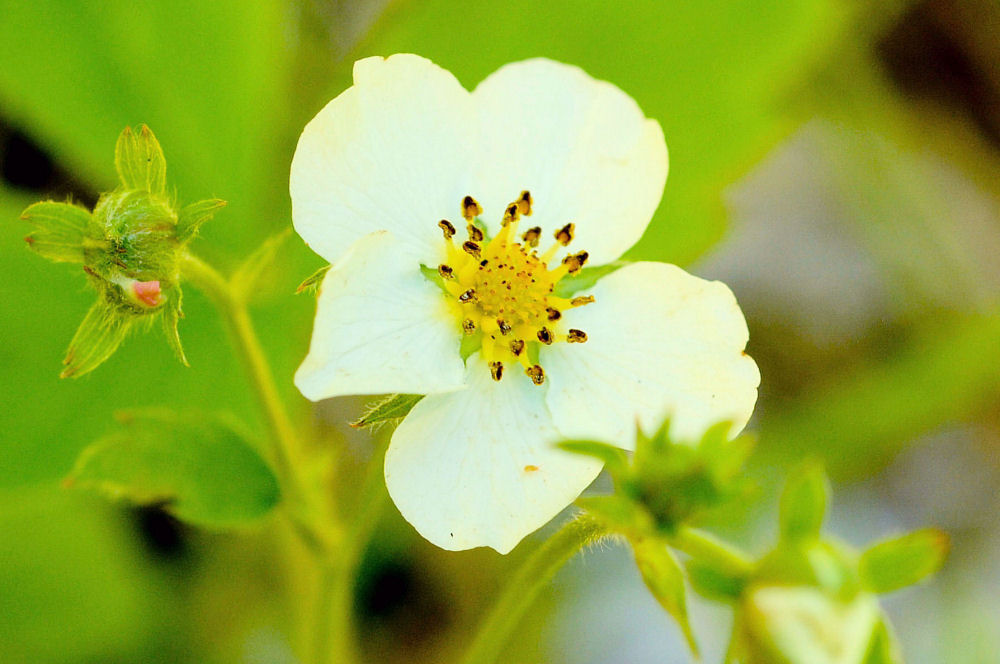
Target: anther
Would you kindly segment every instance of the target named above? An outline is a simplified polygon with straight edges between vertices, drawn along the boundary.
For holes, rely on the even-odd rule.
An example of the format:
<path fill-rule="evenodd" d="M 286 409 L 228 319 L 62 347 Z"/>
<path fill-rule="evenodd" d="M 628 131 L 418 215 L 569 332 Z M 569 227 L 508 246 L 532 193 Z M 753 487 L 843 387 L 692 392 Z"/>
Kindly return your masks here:
<path fill-rule="evenodd" d="M 589 257 L 589 253 L 585 251 L 582 251 L 576 254 L 567 255 L 561 262 L 568 267 L 568 273 L 572 274 L 580 270 L 586 262 Z"/>
<path fill-rule="evenodd" d="M 555 321 L 561 318 L 562 314 L 559 310 L 551 307 L 546 307 L 547 316 L 549 321 Z"/>
<path fill-rule="evenodd" d="M 542 327 L 537 333 L 537 337 L 540 342 L 546 345 L 549 345 L 553 343 L 553 337 L 551 331 L 544 327 Z"/>
<path fill-rule="evenodd" d="M 503 374 L 503 366 L 502 362 L 495 361 L 489 363 L 492 378 L 496 381 L 501 381 Z"/>
<path fill-rule="evenodd" d="M 587 341 L 587 336 L 585 332 L 581 330 L 577 329 L 571 329 L 568 331 L 567 342 L 572 343 L 582 343 Z"/>
<path fill-rule="evenodd" d="M 524 350 L 525 342 L 522 340 L 515 340 L 510 343 L 510 349 L 512 353 L 515 357 L 519 357 Z"/>
<path fill-rule="evenodd" d="M 503 216 L 502 225 L 506 226 L 511 223 L 518 221 L 520 216 L 519 207 L 519 203 L 515 202 L 508 205 Z"/>
<path fill-rule="evenodd" d="M 480 242 L 484 239 L 484 235 L 482 230 L 475 226 L 474 224 L 470 223 L 467 227 L 468 232 L 470 240 L 474 242 Z"/>
<path fill-rule="evenodd" d="M 570 244 L 573 238 L 575 227 L 574 223 L 568 223 L 554 234 L 556 240 L 565 247 Z"/>
<path fill-rule="evenodd" d="M 470 334 L 474 333 L 476 329 L 476 325 L 474 321 L 470 319 L 465 319 L 462 323 L 463 330 L 466 334 Z"/>
<path fill-rule="evenodd" d="M 521 192 L 517 203 L 520 213 L 525 216 L 530 216 L 532 213 L 532 197 L 529 191 L 526 190 Z"/>
<path fill-rule="evenodd" d="M 476 200 L 470 196 L 465 196 L 462 205 L 462 214 L 465 219 L 469 221 L 482 214 L 482 208 Z"/>
<path fill-rule="evenodd" d="M 476 293 L 474 289 L 469 289 L 464 292 L 458 297 L 459 302 L 464 303 L 462 304 L 473 302 L 477 300 Z"/>
<path fill-rule="evenodd" d="M 536 364 L 526 369 L 525 372 L 531 379 L 535 385 L 541 385 L 544 381 L 544 372 L 541 366 Z"/>
<path fill-rule="evenodd" d="M 502 335 L 506 335 L 509 334 L 512 328 L 508 323 L 501 318 L 498 318 L 497 322 L 499 329 Z"/>
<path fill-rule="evenodd" d="M 443 219 L 438 222 L 438 226 L 442 229 L 445 239 L 449 240 L 455 235 L 456 231 L 455 227 L 447 220 Z"/>
<path fill-rule="evenodd" d="M 572 307 L 577 307 L 587 305 L 585 304 L 593 303 L 595 300 L 594 296 L 590 295 L 585 296 L 581 296 L 575 297 L 571 299 L 570 303 Z"/>
<path fill-rule="evenodd" d="M 438 268 L 439 275 L 445 279 L 454 279 L 454 270 L 449 266 L 445 264 L 441 264 Z"/>
<path fill-rule="evenodd" d="M 481 252 L 481 248 L 479 244 L 470 240 L 463 243 L 462 248 L 464 251 L 476 258 L 480 258 Z"/>
<path fill-rule="evenodd" d="M 522 238 L 526 245 L 532 247 L 537 247 L 539 243 L 539 239 L 541 234 L 541 227 L 536 226 L 527 230 L 522 236 Z"/>

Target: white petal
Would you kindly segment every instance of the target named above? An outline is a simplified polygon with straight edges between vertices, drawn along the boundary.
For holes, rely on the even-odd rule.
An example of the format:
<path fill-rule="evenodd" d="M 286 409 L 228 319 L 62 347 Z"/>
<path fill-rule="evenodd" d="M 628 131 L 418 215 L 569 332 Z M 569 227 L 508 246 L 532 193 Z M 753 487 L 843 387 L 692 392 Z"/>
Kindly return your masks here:
<path fill-rule="evenodd" d="M 389 230 L 429 263 L 444 248 L 437 223 L 441 218 L 456 219 L 463 195 L 468 194 L 466 182 L 474 125 L 469 94 L 449 72 L 418 56 L 403 54 L 386 58 L 376 57 L 359 60 L 354 67 L 354 85 L 329 103 L 303 130 L 292 162 L 290 184 L 295 229 L 317 253 L 334 263 L 356 239 L 378 230 Z"/>
<path fill-rule="evenodd" d="M 549 521 L 580 494 L 599 472 L 602 465 L 595 460 L 562 451 L 552 445 L 560 439 L 544 401 L 544 390 L 518 372 L 493 382 L 485 364 L 474 354 L 469 360 L 468 388 L 457 392 L 428 396 L 418 403 L 394 433 L 385 461 L 385 478 L 390 495 L 405 519 L 424 537 L 443 549 L 460 550 L 487 545 L 502 553 L 507 553 L 524 537 Z"/>
<path fill-rule="evenodd" d="M 541 225 L 547 236 L 568 222 L 577 224 L 573 250 L 588 250 L 592 265 L 613 261 L 639 239 L 659 204 L 667 174 L 667 148 L 658 122 L 647 119 L 634 100 L 612 84 L 594 79 L 578 68 L 543 59 L 536 59 L 506 65 L 485 79 L 473 93 L 480 124 L 480 146 L 477 156 L 477 187 L 485 209 L 484 220 L 496 226 L 506 205 L 524 189 L 532 191 L 535 212 L 526 223 Z"/>
<path fill-rule="evenodd" d="M 355 243 L 349 253 L 330 270 L 322 283 L 309 353 L 295 375 L 295 383 L 304 396 L 312 400 L 350 394 L 412 393 L 423 394 L 458 389 L 464 384 L 464 368 L 459 352 L 461 332 L 459 325 L 447 308 L 447 300 L 440 288 L 423 277 L 417 263 L 409 258 L 405 245 L 387 232 L 381 231 L 364 237 Z"/>
<path fill-rule="evenodd" d="M 566 312 L 563 328 L 579 328 L 589 336 L 583 344 L 557 343 L 543 349 L 540 359 L 550 386 L 547 401 L 561 432 L 568 437 L 596 438 L 626 447 L 634 441 L 636 420 L 647 432 L 657 427 L 665 416 L 671 416 L 671 432 L 681 440 L 697 441 L 710 425 L 726 420 L 734 421 L 733 436 L 744 427 L 754 409 L 760 377 L 755 361 L 743 353 L 748 337 L 746 323 L 731 291 L 722 283 L 698 279 L 675 266 L 659 263 L 635 263 L 606 276 L 589 292 L 597 298 L 594 303 Z"/>

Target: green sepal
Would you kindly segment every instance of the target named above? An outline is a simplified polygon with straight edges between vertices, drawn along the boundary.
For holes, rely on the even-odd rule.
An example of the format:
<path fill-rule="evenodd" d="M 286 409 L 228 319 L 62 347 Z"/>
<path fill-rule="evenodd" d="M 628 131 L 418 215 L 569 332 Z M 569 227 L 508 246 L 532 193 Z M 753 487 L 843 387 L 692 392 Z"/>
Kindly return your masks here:
<path fill-rule="evenodd" d="M 583 290 L 592 288 L 601 278 L 616 271 L 632 263 L 628 261 L 616 261 L 608 264 L 591 267 L 584 267 L 574 274 L 569 274 L 560 279 L 555 286 L 553 293 L 555 296 L 567 298 Z"/>
<path fill-rule="evenodd" d="M 227 201 L 220 199 L 207 199 L 187 205 L 179 211 L 177 223 L 177 238 L 180 243 L 188 242 L 196 235 L 202 224 L 209 220 L 221 209 L 227 205 Z"/>
<path fill-rule="evenodd" d="M 65 366 L 60 375 L 61 378 L 80 377 L 94 370 L 110 357 L 118 348 L 128 335 L 134 322 L 130 317 L 100 301 L 92 305 L 71 341 L 63 362 Z"/>
<path fill-rule="evenodd" d="M 595 458 L 603 461 L 608 472 L 616 482 L 626 479 L 628 472 L 628 459 L 624 450 L 609 444 L 595 441 L 581 440 L 566 440 L 558 443 L 558 447 L 566 451 Z"/>
<path fill-rule="evenodd" d="M 183 315 L 181 303 L 181 290 L 177 287 L 175 299 L 171 300 L 163 309 L 162 316 L 162 323 L 165 336 L 168 344 L 173 351 L 180 362 L 185 366 L 190 366 L 185 354 L 179 335 L 178 324 Z"/>
<path fill-rule="evenodd" d="M 877 543 L 862 553 L 860 560 L 860 573 L 862 583 L 866 589 L 876 593 L 888 593 L 917 583 L 938 571 L 946 558 L 950 545 L 949 538 L 946 533 L 937 529 L 927 528 Z"/>
<path fill-rule="evenodd" d="M 582 509 L 595 520 L 603 525 L 611 532 L 623 534 L 632 539 L 637 539 L 646 536 L 653 531 L 653 523 L 648 513 L 639 505 L 633 501 L 620 495 L 613 495 L 590 496 L 580 497 L 574 503 Z"/>
<path fill-rule="evenodd" d="M 248 300 L 259 288 L 261 279 L 268 267 L 272 264 L 282 245 L 291 233 L 292 227 L 288 227 L 273 235 L 266 240 L 249 256 L 244 260 L 231 277 L 230 282 L 233 286 L 235 293 L 243 299 Z"/>
<path fill-rule="evenodd" d="M 637 565 L 644 582 L 652 594 L 668 614 L 676 620 L 693 654 L 697 657 L 699 652 L 695 637 L 691 628 L 687 610 L 684 571 L 671 551 L 660 539 L 642 539 L 631 541 Z"/>
<path fill-rule="evenodd" d="M 139 127 L 138 132 L 134 132 L 130 127 L 126 127 L 119 136 L 115 151 L 115 166 L 124 189 L 145 191 L 155 196 L 165 195 L 166 185 L 166 162 L 161 146 L 148 126 L 144 124 Z"/>
<path fill-rule="evenodd" d="M 780 499 L 779 522 L 781 537 L 787 540 L 794 540 L 819 537 L 827 509 L 830 492 L 829 482 L 821 465 L 814 462 L 807 462 L 792 472 L 787 480 Z"/>
<path fill-rule="evenodd" d="M 754 580 L 763 584 L 815 587 L 834 597 L 849 598 L 857 594 L 861 589 L 857 568 L 857 560 L 854 552 L 834 541 L 817 539 L 794 542 L 784 541 L 759 561 L 754 573 Z"/>
<path fill-rule="evenodd" d="M 363 415 L 349 425 L 355 428 L 375 428 L 384 424 L 396 422 L 404 418 L 423 397 L 423 395 L 405 394 L 395 394 L 387 396 L 368 405 Z"/>
<path fill-rule="evenodd" d="M 873 631 L 871 643 L 863 664 L 903 664 L 903 662 L 896 639 L 886 619 L 883 615 L 882 619 Z"/>
<path fill-rule="evenodd" d="M 181 414 L 165 410 L 147 410 L 124 413 L 119 416 L 122 428 L 87 447 L 80 455 L 73 470 L 65 482 L 67 486 L 93 489 L 106 496 L 139 504 L 161 504 L 177 518 L 190 523 L 213 528 L 223 528 L 246 525 L 264 516 L 280 501 L 280 490 L 275 476 L 237 424 L 225 418 L 200 414 Z"/>
<path fill-rule="evenodd" d="M 746 585 L 747 579 L 744 575 L 736 574 L 729 570 L 724 570 L 701 559 L 691 558 L 685 562 L 688 580 L 693 589 L 701 595 L 711 600 L 730 603 L 738 600 Z"/>
<path fill-rule="evenodd" d="M 30 205 L 21 215 L 21 219 L 33 225 L 34 229 L 25 239 L 30 249 L 51 260 L 59 262 L 85 263 L 85 247 L 92 223 L 91 212 L 75 204 L 46 201 Z"/>
<path fill-rule="evenodd" d="M 332 266 L 328 264 L 319 268 L 303 281 L 296 289 L 295 293 L 300 294 L 306 292 L 317 292 L 323 279 Z"/>

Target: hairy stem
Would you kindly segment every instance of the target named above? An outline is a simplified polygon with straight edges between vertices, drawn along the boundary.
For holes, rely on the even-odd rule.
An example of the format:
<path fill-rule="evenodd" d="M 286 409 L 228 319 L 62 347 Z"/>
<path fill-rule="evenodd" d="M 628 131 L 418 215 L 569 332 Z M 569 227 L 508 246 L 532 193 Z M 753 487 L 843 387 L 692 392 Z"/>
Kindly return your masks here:
<path fill-rule="evenodd" d="M 569 522 L 547 540 L 531 555 L 508 581 L 500 596 L 481 624 L 470 647 L 461 661 L 465 664 L 494 664 L 529 609 L 560 568 L 584 547 L 596 541 L 606 534 L 606 530 L 588 518 L 582 517 Z"/>

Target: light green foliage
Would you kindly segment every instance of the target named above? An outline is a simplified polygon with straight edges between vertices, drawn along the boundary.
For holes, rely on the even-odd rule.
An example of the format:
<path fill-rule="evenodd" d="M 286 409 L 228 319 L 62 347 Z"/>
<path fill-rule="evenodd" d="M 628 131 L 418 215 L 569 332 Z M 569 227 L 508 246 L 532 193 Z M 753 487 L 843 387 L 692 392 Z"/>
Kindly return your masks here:
<path fill-rule="evenodd" d="M 394 394 L 369 404 L 363 415 L 350 425 L 356 428 L 377 428 L 385 424 L 395 423 L 404 418 L 417 403 L 422 399 L 424 395 Z"/>
<path fill-rule="evenodd" d="M 280 250 L 290 235 L 292 231 L 291 226 L 273 235 L 265 241 L 241 263 L 230 279 L 236 295 L 246 301 L 253 299 L 253 295 L 259 290 L 266 275 L 273 268 L 273 264 Z"/>
<path fill-rule="evenodd" d="M 698 648 L 688 617 L 684 571 L 664 540 L 643 539 L 631 541 L 637 566 L 645 584 L 666 612 L 677 621 L 692 652 L 697 656 Z"/>
<path fill-rule="evenodd" d="M 313 293 L 317 292 L 323 279 L 332 266 L 330 265 L 324 265 L 319 268 L 308 277 L 300 283 L 296 290 L 296 294 L 300 294 L 304 292 L 308 292 Z"/>
<path fill-rule="evenodd" d="M 868 590 L 877 593 L 888 593 L 918 583 L 939 570 L 945 559 L 949 548 L 949 537 L 943 532 L 931 527 L 877 543 L 863 552 L 860 559 L 860 572 L 862 582 Z"/>
<path fill-rule="evenodd" d="M 786 481 L 780 504 L 780 516 L 779 520 L 782 538 L 792 540 L 818 537 L 825 516 L 830 490 L 829 483 L 820 465 L 815 463 L 807 463 L 792 472 Z"/>
<path fill-rule="evenodd" d="M 141 504 L 162 504 L 179 519 L 211 528 L 222 528 L 249 524 L 266 515 L 279 502 L 279 488 L 274 475 L 249 442 L 233 425 L 222 419 L 200 415 L 186 415 L 161 410 L 126 413 L 121 416 L 122 430 L 108 435 L 83 451 L 67 481 L 69 485 L 95 489 L 103 494 Z"/>
<path fill-rule="evenodd" d="M 726 603 L 734 601 L 742 594 L 746 580 L 745 576 L 723 568 L 700 559 L 693 557 L 684 562 L 688 580 L 697 593 L 711 600 Z"/>
<path fill-rule="evenodd" d="M 179 241 L 184 242 L 188 241 L 196 235 L 204 223 L 212 218 L 219 210 L 227 205 L 227 201 L 220 199 L 207 199 L 186 205 L 179 211 L 177 225 L 177 236 Z"/>

